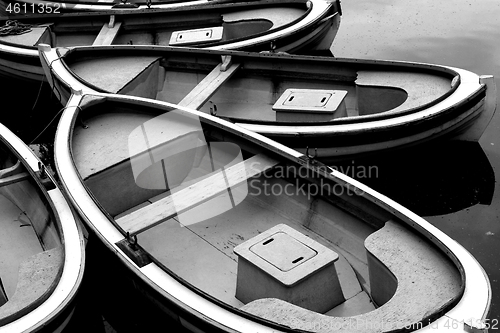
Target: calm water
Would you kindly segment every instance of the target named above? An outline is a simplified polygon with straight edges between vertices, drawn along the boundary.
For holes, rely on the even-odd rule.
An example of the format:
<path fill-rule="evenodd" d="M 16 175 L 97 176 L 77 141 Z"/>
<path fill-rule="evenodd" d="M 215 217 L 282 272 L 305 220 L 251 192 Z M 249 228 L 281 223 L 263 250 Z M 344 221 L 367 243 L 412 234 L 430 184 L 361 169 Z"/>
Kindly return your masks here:
<path fill-rule="evenodd" d="M 343 169 L 350 175 L 356 176 L 356 168 L 362 166 L 377 166 L 377 173 L 368 178 L 358 174 L 359 179 L 418 213 L 466 247 L 484 267 L 490 278 L 493 290 L 493 296 L 490 320 L 500 320 L 500 260 L 497 255 L 500 251 L 500 193 L 496 180 L 500 172 L 500 110 L 494 118 L 478 144 L 451 142 L 408 150 L 368 159 L 344 162 Z M 494 74 L 500 89 L 500 24 L 496 22 L 500 16 L 500 4 L 499 0 L 440 1 L 420 0 L 343 0 L 343 17 L 339 33 L 332 47 L 333 53 L 339 57 L 373 58 L 416 61 L 450 65 L 467 69 L 480 74 Z M 144 314 L 154 311 L 127 294 L 127 286 L 119 284 L 120 267 L 111 268 L 102 248 L 90 242 L 84 290 L 81 294 L 79 311 L 71 327 L 71 332 L 114 332 L 107 323 L 105 330 L 102 320 L 103 314 L 118 332 L 152 331 L 158 324 Z M 52 141 L 57 119 L 50 123 L 61 107 L 52 95 L 48 85 L 33 84 L 0 77 L 0 120 L 27 142 L 48 143 Z M 169 322 L 161 322 L 162 332 L 178 330 Z M 104 266 L 115 274 L 100 274 Z M 45 132 L 38 136 L 45 127 Z"/>
<path fill-rule="evenodd" d="M 385 159 L 366 162 L 379 166 L 379 179 L 366 179 L 368 183 L 381 192 L 404 204 L 458 241 L 476 257 L 488 274 L 492 285 L 493 295 L 490 321 L 500 320 L 500 198 L 499 184 L 494 179 L 500 179 L 500 112 L 498 107 L 497 112 L 477 146 L 457 143 L 422 149 L 409 153 L 401 153 Z M 467 69 L 480 74 L 493 74 L 496 78 L 497 87 L 500 87 L 500 2 L 496 0 L 441 1 L 427 0 L 342 0 L 343 16 L 338 35 L 332 46 L 333 54 L 338 57 L 372 58 L 417 61 L 448 65 Z"/>

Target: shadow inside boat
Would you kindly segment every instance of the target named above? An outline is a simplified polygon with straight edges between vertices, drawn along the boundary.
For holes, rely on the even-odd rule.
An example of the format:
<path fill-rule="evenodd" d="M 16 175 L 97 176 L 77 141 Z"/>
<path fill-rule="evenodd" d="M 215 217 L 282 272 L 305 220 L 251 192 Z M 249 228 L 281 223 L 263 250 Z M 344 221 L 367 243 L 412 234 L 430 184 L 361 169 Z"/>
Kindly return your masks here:
<path fill-rule="evenodd" d="M 495 176 L 494 171 L 486 155 L 478 142 L 455 141 L 427 144 L 403 150 L 328 164 L 340 171 L 358 180 L 379 192 L 387 196 L 421 216 L 443 215 L 459 211 L 477 204 L 491 205 L 495 184 Z"/>

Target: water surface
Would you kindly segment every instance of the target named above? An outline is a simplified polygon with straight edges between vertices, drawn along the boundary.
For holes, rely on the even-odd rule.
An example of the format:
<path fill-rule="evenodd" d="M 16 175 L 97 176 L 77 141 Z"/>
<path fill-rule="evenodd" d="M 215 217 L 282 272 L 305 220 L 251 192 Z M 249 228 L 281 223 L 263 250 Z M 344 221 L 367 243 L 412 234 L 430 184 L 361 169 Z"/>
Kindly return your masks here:
<path fill-rule="evenodd" d="M 479 142 L 480 147 L 462 143 L 448 143 L 438 146 L 426 147 L 417 151 L 396 153 L 392 157 L 381 160 L 373 159 L 369 161 L 379 166 L 379 180 L 367 179 L 376 189 L 409 207 L 456 240 L 472 253 L 485 269 L 490 279 L 493 291 L 490 321 L 494 323 L 500 320 L 500 222 L 500 195 L 499 186 L 495 179 L 500 179 L 500 112 L 498 107 L 497 112 Z M 371 59 L 386 59 L 425 62 L 464 68 L 479 74 L 493 74 L 498 88 L 500 86 L 500 0 L 441 1 L 421 0 L 342 0 L 343 15 L 340 29 L 331 49 L 335 56 Z M 500 330 L 500 324 L 495 327 Z"/>

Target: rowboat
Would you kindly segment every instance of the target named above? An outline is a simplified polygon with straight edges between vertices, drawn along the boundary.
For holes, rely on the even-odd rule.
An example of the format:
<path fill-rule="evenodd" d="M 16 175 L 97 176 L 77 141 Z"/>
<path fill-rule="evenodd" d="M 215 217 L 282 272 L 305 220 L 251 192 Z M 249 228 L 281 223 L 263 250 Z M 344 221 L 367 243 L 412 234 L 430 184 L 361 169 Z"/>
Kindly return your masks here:
<path fill-rule="evenodd" d="M 393 61 L 350 59 L 298 55 L 186 49 L 159 47 L 102 46 L 61 49 L 40 46 L 41 61 L 45 64 L 46 73 L 64 105 L 71 90 L 125 94 L 165 101 L 196 109 L 228 120 L 305 153 L 309 146 L 309 154 L 322 158 L 337 159 L 393 150 L 439 139 L 452 138 L 467 141 L 478 141 L 494 114 L 496 107 L 496 88 L 493 76 L 481 76 L 463 69 L 428 64 Z"/>
<path fill-rule="evenodd" d="M 120 274 L 120 279 L 133 279 L 134 290 L 191 332 L 219 331 L 224 332 L 330 332 L 344 328 L 348 332 L 443 331 L 452 326 L 459 332 L 479 331 L 486 328 L 492 290 L 486 274 L 474 257 L 455 241 L 423 219 L 390 199 L 313 158 L 282 145 L 270 139 L 214 116 L 173 104 L 139 97 L 75 91 L 69 98 L 59 122 L 55 138 L 55 163 L 63 187 L 87 226 L 126 269 L 127 274 Z"/>
<path fill-rule="evenodd" d="M 85 259 L 83 235 L 77 219 L 57 184 L 31 149 L 8 129 L 0 124 L 0 213 L 1 217 L 0 250 L 0 332 L 60 332 L 68 324 L 75 307 L 75 298 L 82 279 Z"/>
<path fill-rule="evenodd" d="M 168 10 L 155 10 L 151 9 L 113 12 L 83 12 L 46 15 L 28 15 L 5 22 L 0 35 L 0 70 L 14 76 L 43 81 L 43 74 L 37 52 L 37 45 L 43 43 L 61 47 L 87 45 L 103 45 L 118 44 L 186 46 L 213 49 L 238 49 L 252 51 L 293 52 L 310 52 L 315 51 L 328 52 L 339 27 L 341 10 L 340 1 L 316 0 L 265 0 L 247 2 L 213 3 L 186 8 L 182 7 Z"/>

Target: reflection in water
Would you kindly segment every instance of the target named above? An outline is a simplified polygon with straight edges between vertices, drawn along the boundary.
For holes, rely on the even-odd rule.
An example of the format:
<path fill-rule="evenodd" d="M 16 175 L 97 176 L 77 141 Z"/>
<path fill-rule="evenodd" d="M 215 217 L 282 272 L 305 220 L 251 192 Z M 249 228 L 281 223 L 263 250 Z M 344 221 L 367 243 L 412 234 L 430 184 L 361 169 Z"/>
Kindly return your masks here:
<path fill-rule="evenodd" d="M 420 1 L 406 0 L 342 0 L 343 14 L 340 30 L 332 46 L 332 53 L 339 57 L 374 58 L 436 63 L 468 69 L 479 74 L 491 74 L 495 76 L 497 87 L 500 87 L 500 34 L 498 17 L 500 17 L 500 1 L 494 0 L 461 1 L 447 0 L 442 1 L 424 0 Z M 497 255 L 500 251 L 500 194 L 499 183 L 494 181 L 489 175 L 491 171 L 476 165 L 484 165 L 483 158 L 475 154 L 468 156 L 462 151 L 446 153 L 445 149 L 442 153 L 451 158 L 460 152 L 465 167 L 447 163 L 453 169 L 442 169 L 444 178 L 440 179 L 435 172 L 438 165 L 428 166 L 417 160 L 421 174 L 408 178 L 402 173 L 392 181 L 400 181 L 397 185 L 391 184 L 385 189 L 381 183 L 375 184 L 381 192 L 390 196 L 420 213 L 446 214 L 428 217 L 429 221 L 466 247 L 482 265 L 489 276 L 492 287 L 492 304 L 489 322 L 500 321 L 500 262 Z M 500 107 L 480 140 L 481 147 L 495 172 L 500 172 L 500 135 Z M 436 185 L 429 193 L 429 183 L 424 181 L 432 178 L 436 181 Z M 463 170 L 464 176 L 453 170 Z M 421 185 L 411 179 L 420 179 Z M 474 176 L 473 172 L 486 172 Z M 472 206 L 474 202 L 484 204 Z M 444 181 L 445 178 L 458 180 Z M 431 204 L 435 199 L 439 204 Z M 471 182 L 461 180 L 465 177 Z M 407 187 L 412 190 L 403 191 Z M 388 168 L 394 172 L 394 167 Z M 435 207 L 425 207 L 430 204 Z"/>
<path fill-rule="evenodd" d="M 390 153 L 362 159 L 345 161 L 333 165 L 339 170 L 366 184 L 376 190 L 388 196 L 419 215 L 423 216 L 444 215 L 459 211 L 477 204 L 490 205 L 493 197 L 495 185 L 495 176 L 492 166 L 478 142 L 449 141 L 438 144 L 421 146 L 394 153 Z"/>

